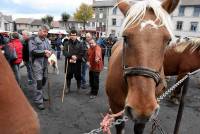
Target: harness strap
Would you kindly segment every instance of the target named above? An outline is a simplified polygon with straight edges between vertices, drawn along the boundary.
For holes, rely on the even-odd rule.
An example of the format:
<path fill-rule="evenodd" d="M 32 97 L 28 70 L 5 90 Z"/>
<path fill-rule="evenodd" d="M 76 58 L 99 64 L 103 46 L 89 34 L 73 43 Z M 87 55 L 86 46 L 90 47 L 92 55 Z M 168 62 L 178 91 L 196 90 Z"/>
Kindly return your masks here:
<path fill-rule="evenodd" d="M 156 83 L 156 87 L 160 82 L 161 80 L 160 75 L 159 73 L 151 69 L 143 67 L 124 67 L 124 77 L 126 78 L 128 76 L 142 76 L 149 77 L 153 79 L 154 79 L 155 83 Z"/>

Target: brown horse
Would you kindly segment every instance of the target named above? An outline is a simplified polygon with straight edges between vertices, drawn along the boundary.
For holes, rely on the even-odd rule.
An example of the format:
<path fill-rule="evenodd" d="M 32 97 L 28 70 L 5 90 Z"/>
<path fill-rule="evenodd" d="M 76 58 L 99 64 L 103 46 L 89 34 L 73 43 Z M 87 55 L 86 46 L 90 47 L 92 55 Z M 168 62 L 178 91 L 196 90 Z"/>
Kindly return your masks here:
<path fill-rule="evenodd" d="M 8 64 L 1 51 L 0 52 L 0 133 L 3 134 L 39 134 L 39 121 L 36 113 L 31 106 L 24 95 L 17 83 L 11 69 Z"/>
<path fill-rule="evenodd" d="M 159 107 L 156 97 L 156 89 L 160 82 L 162 71 L 164 56 L 164 51 L 167 44 L 173 34 L 172 33 L 171 22 L 169 14 L 175 9 L 179 1 L 180 0 L 164 0 L 162 3 L 158 0 L 151 0 L 137 1 L 131 5 L 127 2 L 123 0 L 119 0 L 118 6 L 121 11 L 125 16 L 125 19 L 122 28 L 122 36 L 124 37 L 124 41 L 117 42 L 113 48 L 111 57 L 110 59 L 108 73 L 106 81 L 106 91 L 111 109 L 113 113 L 117 113 L 125 109 L 125 113 L 131 120 L 135 121 L 134 130 L 135 134 L 142 134 L 146 123 L 153 117 L 157 115 Z M 124 123 L 115 127 L 117 134 L 121 134 L 124 127 Z"/>
<path fill-rule="evenodd" d="M 178 81 L 184 77 L 188 72 L 191 72 L 196 70 L 200 68 L 200 39 L 196 38 L 198 39 L 192 39 L 187 41 L 179 42 L 180 43 L 170 45 L 165 51 L 164 62 L 164 72 L 166 76 L 178 75 L 177 80 Z M 172 95 L 171 100 L 172 98 L 173 102 L 177 104 L 180 96 L 181 88 L 183 85 L 181 84 L 175 91 Z"/>

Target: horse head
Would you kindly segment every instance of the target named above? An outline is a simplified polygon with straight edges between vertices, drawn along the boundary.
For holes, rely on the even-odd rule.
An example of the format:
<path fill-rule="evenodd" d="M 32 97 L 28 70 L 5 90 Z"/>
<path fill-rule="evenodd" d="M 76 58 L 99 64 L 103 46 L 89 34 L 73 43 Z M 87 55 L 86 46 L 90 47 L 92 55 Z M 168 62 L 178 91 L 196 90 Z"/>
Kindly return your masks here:
<path fill-rule="evenodd" d="M 125 16 L 125 20 L 122 26 L 122 35 L 124 38 L 124 42 L 122 55 L 122 59 L 123 66 L 124 76 L 126 83 L 127 91 L 127 95 L 125 103 L 125 112 L 129 118 L 135 121 L 142 122 L 146 122 L 150 119 L 158 114 L 159 109 L 159 105 L 156 98 L 156 88 L 160 82 L 160 76 L 162 72 L 163 63 L 164 57 L 164 51 L 167 44 L 173 35 L 172 30 L 172 25 L 169 13 L 170 13 L 175 9 L 179 2 L 179 0 L 165 0 L 161 2 L 158 0 L 153 0 L 135 1 L 131 4 L 125 0 L 119 0 L 118 6 L 121 11 Z"/>

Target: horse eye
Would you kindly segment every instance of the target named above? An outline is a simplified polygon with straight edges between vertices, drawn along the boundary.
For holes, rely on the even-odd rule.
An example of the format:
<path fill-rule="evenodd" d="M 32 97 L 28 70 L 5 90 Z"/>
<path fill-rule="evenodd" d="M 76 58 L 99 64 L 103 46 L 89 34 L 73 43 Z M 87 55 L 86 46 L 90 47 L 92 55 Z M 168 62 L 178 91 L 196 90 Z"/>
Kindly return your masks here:
<path fill-rule="evenodd" d="M 171 38 L 169 39 L 168 40 L 166 44 L 167 45 L 169 45 L 172 39 Z"/>

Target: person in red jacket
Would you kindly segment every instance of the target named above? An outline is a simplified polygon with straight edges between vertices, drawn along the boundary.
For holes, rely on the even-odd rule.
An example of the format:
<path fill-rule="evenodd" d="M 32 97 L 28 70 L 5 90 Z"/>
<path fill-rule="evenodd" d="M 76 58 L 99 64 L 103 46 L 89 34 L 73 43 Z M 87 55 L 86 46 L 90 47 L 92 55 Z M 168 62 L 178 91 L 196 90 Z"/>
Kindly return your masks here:
<path fill-rule="evenodd" d="M 11 61 L 10 62 L 11 67 L 15 75 L 17 81 L 20 86 L 20 80 L 21 76 L 20 75 L 19 66 L 22 61 L 23 57 L 23 51 L 22 53 L 23 47 L 23 46 L 20 40 L 19 41 L 19 37 L 18 33 L 15 32 L 11 34 L 11 40 L 9 44 L 8 45 L 13 48 L 15 49 L 17 57 L 15 60 Z"/>
<path fill-rule="evenodd" d="M 101 47 L 98 45 L 96 43 L 94 39 L 92 39 L 88 42 L 90 46 L 90 48 L 89 48 L 87 53 L 88 55 L 88 61 L 87 63 L 89 67 L 89 80 L 91 89 L 90 94 L 91 95 L 90 98 L 92 99 L 96 97 L 98 93 L 99 87 L 99 80 L 100 72 L 101 72 L 103 68 L 102 53 Z"/>

